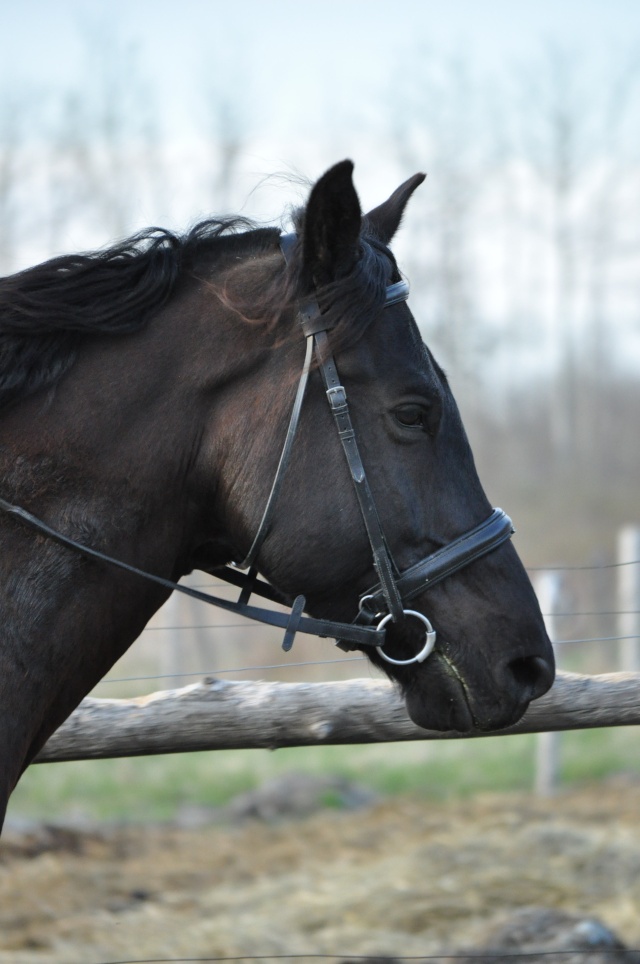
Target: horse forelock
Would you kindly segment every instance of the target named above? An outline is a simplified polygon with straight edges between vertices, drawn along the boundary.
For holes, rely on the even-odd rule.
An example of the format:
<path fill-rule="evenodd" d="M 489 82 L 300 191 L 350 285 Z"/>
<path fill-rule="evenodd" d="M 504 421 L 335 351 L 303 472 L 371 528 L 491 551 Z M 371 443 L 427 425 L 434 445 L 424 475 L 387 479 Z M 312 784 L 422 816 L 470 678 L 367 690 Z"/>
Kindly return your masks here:
<path fill-rule="evenodd" d="M 313 296 L 317 299 L 329 329 L 332 349 L 338 351 L 356 343 L 379 314 L 385 303 L 386 289 L 389 283 L 400 279 L 395 259 L 389 248 L 367 233 L 366 226 L 360 240 L 360 256 L 353 267 L 329 283 L 312 291 L 306 290 L 303 286 L 302 243 L 295 244 L 289 257 L 285 285 L 280 281 L 274 289 L 273 296 L 280 299 L 280 308 L 287 307 L 305 297 Z M 304 230 L 304 209 L 294 213 L 294 224 L 299 237 Z"/>
<path fill-rule="evenodd" d="M 395 260 L 389 249 L 372 238 L 362 236 L 361 240 L 360 257 L 351 272 L 340 278 L 318 293 L 318 300 L 329 321 L 333 323 L 331 338 L 333 351 L 356 343 L 366 332 L 371 323 L 379 316 L 385 304 L 387 285 L 400 278 Z"/>

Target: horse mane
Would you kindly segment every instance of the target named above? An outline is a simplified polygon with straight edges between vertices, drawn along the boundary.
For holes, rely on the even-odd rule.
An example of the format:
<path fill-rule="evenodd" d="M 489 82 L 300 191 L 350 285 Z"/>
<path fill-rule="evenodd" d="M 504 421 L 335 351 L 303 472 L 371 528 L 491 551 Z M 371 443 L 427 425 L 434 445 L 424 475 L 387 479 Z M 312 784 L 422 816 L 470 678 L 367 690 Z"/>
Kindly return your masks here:
<path fill-rule="evenodd" d="M 158 227 L 149 228 L 109 247 L 93 252 L 56 257 L 41 264 L 0 279 L 0 409 L 4 409 L 41 389 L 54 385 L 72 366 L 82 341 L 95 335 L 120 335 L 140 331 L 171 297 L 182 274 L 193 267 L 201 256 L 222 244 L 247 243 L 247 230 L 255 238 L 273 237 L 274 230 L 261 230 L 245 217 L 203 220 L 182 236 Z"/>
<path fill-rule="evenodd" d="M 204 255 L 272 246 L 279 233 L 276 228 L 259 228 L 247 218 L 204 219 L 183 235 L 153 226 L 109 247 L 89 253 L 60 256 L 0 280 L 0 411 L 41 390 L 55 385 L 70 369 L 84 340 L 96 336 L 121 335 L 140 331 L 174 294 L 178 280 L 187 272 L 193 271 Z M 358 340 L 383 306 L 389 259 L 397 272 L 391 252 L 372 237 L 363 236 L 360 259 L 350 273 L 315 292 L 332 333 L 333 350 Z M 259 299 L 261 316 L 274 324 L 285 309 L 306 293 L 302 288 L 301 244 L 297 244 L 287 267 L 283 264 L 268 287 L 257 292 L 248 284 L 242 302 L 232 306 L 250 321 Z M 304 209 L 292 215 L 299 238 L 303 232 Z"/>

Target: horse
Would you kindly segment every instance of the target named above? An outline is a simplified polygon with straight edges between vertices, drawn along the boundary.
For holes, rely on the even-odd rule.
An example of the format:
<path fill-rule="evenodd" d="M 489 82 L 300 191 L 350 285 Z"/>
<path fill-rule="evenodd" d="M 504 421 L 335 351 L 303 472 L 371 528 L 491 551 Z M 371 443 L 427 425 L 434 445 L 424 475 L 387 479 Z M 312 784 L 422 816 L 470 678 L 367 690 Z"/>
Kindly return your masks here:
<path fill-rule="evenodd" d="M 411 719 L 420 727 L 466 734 L 511 726 L 554 682 L 554 656 L 535 595 L 510 539 L 511 520 L 487 501 L 447 378 L 424 343 L 406 301 L 409 290 L 389 246 L 423 174 L 408 179 L 384 203 L 363 216 L 353 181 L 353 163 L 343 160 L 315 182 L 288 235 L 237 217 L 205 220 L 181 236 L 155 227 L 99 251 L 56 258 L 0 280 L 0 825 L 11 790 L 47 739 L 133 642 L 182 576 L 196 569 L 246 580 L 238 610 L 256 615 L 247 602 L 252 589 L 291 605 L 285 648 L 298 630 L 334 637 L 343 648 L 362 651 L 400 687 Z"/>

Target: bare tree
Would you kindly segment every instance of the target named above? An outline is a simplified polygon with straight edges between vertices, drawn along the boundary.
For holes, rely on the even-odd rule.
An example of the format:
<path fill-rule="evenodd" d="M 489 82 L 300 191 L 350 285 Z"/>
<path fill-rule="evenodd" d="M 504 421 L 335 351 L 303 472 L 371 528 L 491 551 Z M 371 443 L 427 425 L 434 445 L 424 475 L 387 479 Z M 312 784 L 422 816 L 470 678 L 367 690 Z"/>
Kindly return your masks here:
<path fill-rule="evenodd" d="M 149 201 L 149 194 L 159 190 L 163 161 L 153 99 L 138 68 L 136 50 L 130 46 L 123 47 L 106 32 L 86 31 L 87 83 L 81 88 L 75 87 L 56 98 L 51 107 L 49 125 L 49 143 L 50 245 L 55 250 L 62 234 L 76 224 L 102 239 L 121 236 L 130 231 L 141 205 Z"/>
<path fill-rule="evenodd" d="M 232 200 L 237 189 L 236 181 L 240 157 L 245 141 L 245 119 L 242 104 L 215 90 L 211 92 L 206 105 L 210 151 L 213 156 L 213 170 L 210 180 L 214 210 L 224 214 L 232 209 Z"/>
<path fill-rule="evenodd" d="M 394 85 L 389 118 L 392 139 L 403 171 L 426 168 L 429 174 L 429 190 L 423 207 L 424 217 L 416 228 L 416 218 L 412 216 L 412 247 L 416 266 L 412 272 L 424 304 L 424 315 L 428 318 L 429 336 L 453 374 L 462 407 L 470 410 L 475 406 L 482 383 L 480 358 L 491 349 L 489 333 L 484 327 L 478 295 L 478 261 L 475 250 L 478 233 L 477 219 L 491 150 L 482 128 L 482 95 L 473 72 L 462 57 L 443 63 L 421 50 L 416 56 L 416 70 L 399 70 Z"/>
<path fill-rule="evenodd" d="M 2 98 L 2 108 L 0 112 L 0 274 L 8 273 L 11 269 L 17 246 L 20 215 L 18 193 L 21 180 L 26 174 L 25 141 L 22 121 L 25 115 L 26 105 L 11 98 Z"/>
<path fill-rule="evenodd" d="M 546 287 L 551 297 L 550 317 L 556 363 L 553 398 L 549 418 L 558 463 L 568 466 L 593 446 L 593 420 L 600 410 L 594 402 L 593 388 L 596 381 L 602 383 L 609 368 L 607 322 L 614 311 L 612 268 L 618 253 L 618 225 L 627 221 L 620 190 L 629 161 L 628 119 L 637 110 L 638 74 L 633 61 L 625 62 L 602 84 L 576 58 L 558 47 L 549 46 L 539 63 L 525 71 L 520 113 L 519 149 L 525 162 L 537 176 L 539 205 L 536 225 L 539 255 L 547 260 Z"/>

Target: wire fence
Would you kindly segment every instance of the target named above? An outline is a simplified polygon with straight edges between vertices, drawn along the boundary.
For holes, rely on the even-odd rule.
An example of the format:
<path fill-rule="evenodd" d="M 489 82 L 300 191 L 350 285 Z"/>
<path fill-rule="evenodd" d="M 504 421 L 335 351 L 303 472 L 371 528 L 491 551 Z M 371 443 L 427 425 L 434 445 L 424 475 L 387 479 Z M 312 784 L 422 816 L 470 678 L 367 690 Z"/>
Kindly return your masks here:
<path fill-rule="evenodd" d="M 285 961 L 292 962 L 319 961 L 347 963 L 353 961 L 399 964 L 414 962 L 481 962 L 487 964 L 491 961 L 586 961 L 591 960 L 640 961 L 640 949 L 623 948 L 620 944 L 606 946 L 599 944 L 590 948 L 581 947 L 541 950 L 484 950 L 397 956 L 311 953 L 293 954 L 269 954 L 230 956 L 130 958 L 125 959 L 96 961 L 92 964 L 219 964 L 244 961 L 250 962 Z M 134 675 L 116 675 L 107 678 L 99 685 L 151 682 L 164 680 L 263 672 L 281 673 L 290 669 L 302 670 L 349 665 L 369 668 L 370 664 L 364 655 L 251 663 L 240 661 L 235 665 L 211 668 L 205 664 L 190 670 Z M 145 631 L 152 638 L 162 631 L 180 639 L 185 633 L 247 633 L 247 646 L 256 638 L 255 631 L 263 628 L 242 619 L 220 622 L 193 619 L 186 622 L 170 619 L 166 625 L 153 625 Z M 639 616 L 640 610 L 634 606 L 620 607 L 607 605 L 602 608 L 560 606 L 544 613 L 546 619 L 579 620 L 616 620 L 623 616 Z M 640 640 L 640 633 L 599 634 L 556 638 L 553 643 L 563 651 L 578 647 L 607 646 L 629 640 Z M 640 558 L 625 562 L 586 566 L 535 567 L 528 570 L 532 575 L 546 572 L 580 574 L 587 572 L 597 573 L 640 565 Z M 198 588 L 238 590 L 220 583 L 208 582 Z"/>
<path fill-rule="evenodd" d="M 239 618 L 222 622 L 193 620 L 187 622 L 176 620 L 161 624 L 152 624 L 145 629 L 144 635 L 148 638 L 161 633 L 172 634 L 166 645 L 175 647 L 179 636 L 180 640 L 178 645 L 182 652 L 174 655 L 174 665 L 165 671 L 147 672 L 112 673 L 99 683 L 98 687 L 112 687 L 123 684 L 183 680 L 215 676 L 233 676 L 248 673 L 284 674 L 294 670 L 312 671 L 328 667 L 343 667 L 358 664 L 369 673 L 370 665 L 364 654 L 291 660 L 247 662 L 241 660 L 230 665 L 211 665 L 205 662 L 188 669 L 179 664 L 185 657 L 185 634 L 197 634 L 196 647 L 203 648 L 203 633 L 212 634 L 206 642 L 206 649 L 229 648 L 213 634 L 228 633 L 233 634 L 233 646 L 253 647 L 257 641 L 269 640 L 269 646 L 276 642 L 273 634 L 265 636 L 265 627 L 246 619 Z M 542 613 L 547 621 L 559 619 L 579 621 L 584 632 L 584 620 L 598 622 L 608 627 L 598 634 L 584 634 L 566 637 L 557 633 L 552 636 L 554 645 L 560 648 L 560 654 L 574 652 L 576 647 L 606 644 L 619 644 L 640 640 L 640 632 L 618 632 L 611 628 L 611 620 L 640 616 L 640 608 L 616 608 L 608 605 L 600 609 L 577 608 L 563 608 Z M 600 573 L 640 566 L 640 559 L 635 559 L 588 565 L 539 566 L 526 568 L 535 580 L 536 574 L 554 573 L 561 577 L 563 573 Z M 188 583 L 193 588 L 237 593 L 237 587 L 215 580 Z"/>
<path fill-rule="evenodd" d="M 640 949 L 596 946 L 592 948 L 582 948 L 551 950 L 519 951 L 514 950 L 500 951 L 470 951 L 455 953 L 439 953 L 430 955 L 406 956 L 331 954 L 312 953 L 308 954 L 297 954 L 188 957 L 134 958 L 94 962 L 92 964 L 223 964 L 227 962 L 289 961 L 296 962 L 316 961 L 337 962 L 369 962 L 377 964 L 398 964 L 426 962 L 462 961 L 469 962 L 477 961 L 481 964 L 490 964 L 495 961 L 537 961 L 543 959 L 563 961 L 569 958 L 586 961 L 590 958 L 610 958 L 621 964 L 626 960 L 637 963 Z"/>

